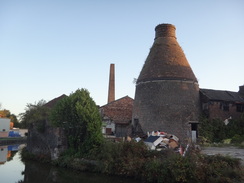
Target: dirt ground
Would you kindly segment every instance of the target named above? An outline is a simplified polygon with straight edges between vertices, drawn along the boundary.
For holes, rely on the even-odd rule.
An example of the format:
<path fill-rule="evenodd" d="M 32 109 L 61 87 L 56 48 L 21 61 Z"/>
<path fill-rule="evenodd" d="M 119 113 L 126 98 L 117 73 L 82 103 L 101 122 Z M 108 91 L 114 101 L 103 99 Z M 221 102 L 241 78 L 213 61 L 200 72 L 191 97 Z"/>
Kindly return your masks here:
<path fill-rule="evenodd" d="M 241 149 L 237 147 L 229 146 L 231 147 L 202 147 L 201 149 L 201 153 L 209 155 L 214 155 L 218 154 L 222 155 L 226 155 L 237 158 L 241 159 L 242 165 L 244 165 L 244 149 Z"/>

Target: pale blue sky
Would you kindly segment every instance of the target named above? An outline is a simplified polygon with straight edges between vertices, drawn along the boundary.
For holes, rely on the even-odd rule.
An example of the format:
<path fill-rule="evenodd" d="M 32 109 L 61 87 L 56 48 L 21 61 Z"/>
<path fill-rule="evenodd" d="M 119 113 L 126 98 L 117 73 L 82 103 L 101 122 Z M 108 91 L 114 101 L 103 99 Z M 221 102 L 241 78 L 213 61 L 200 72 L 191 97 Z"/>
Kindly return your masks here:
<path fill-rule="evenodd" d="M 85 88 L 89 90 L 92 97 L 98 105 L 104 105 L 107 101 L 109 70 L 110 63 L 115 63 L 116 81 L 116 99 L 128 95 L 134 99 L 135 87 L 132 79 L 137 78 L 152 45 L 155 36 L 154 27 L 161 23 L 170 23 L 175 25 L 177 38 L 199 82 L 200 88 L 239 91 L 239 86 L 244 84 L 244 45 L 244 0 L 206 0 L 202 1 L 172 0 L 125 0 L 121 1 L 111 0 L 92 0 L 88 1 L 72 0 L 0 0 L 0 74 L 1 78 L 0 101 L 2 108 L 7 109 L 17 115 L 24 112 L 27 103 L 35 103 L 42 99 L 48 101 L 63 94 L 67 95 L 79 88 Z"/>

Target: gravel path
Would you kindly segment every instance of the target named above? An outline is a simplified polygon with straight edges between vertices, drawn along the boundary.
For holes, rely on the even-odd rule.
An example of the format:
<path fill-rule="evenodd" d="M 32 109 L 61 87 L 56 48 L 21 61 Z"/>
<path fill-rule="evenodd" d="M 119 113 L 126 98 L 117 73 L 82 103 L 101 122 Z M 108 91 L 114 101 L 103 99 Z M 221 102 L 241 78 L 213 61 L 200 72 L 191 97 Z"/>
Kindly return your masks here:
<path fill-rule="evenodd" d="M 243 166 L 244 164 L 244 149 L 242 149 L 235 147 L 231 146 L 229 147 L 203 147 L 201 151 L 201 153 L 209 155 L 214 155 L 218 154 L 223 155 L 229 155 L 229 156 L 241 159 L 242 163 Z"/>

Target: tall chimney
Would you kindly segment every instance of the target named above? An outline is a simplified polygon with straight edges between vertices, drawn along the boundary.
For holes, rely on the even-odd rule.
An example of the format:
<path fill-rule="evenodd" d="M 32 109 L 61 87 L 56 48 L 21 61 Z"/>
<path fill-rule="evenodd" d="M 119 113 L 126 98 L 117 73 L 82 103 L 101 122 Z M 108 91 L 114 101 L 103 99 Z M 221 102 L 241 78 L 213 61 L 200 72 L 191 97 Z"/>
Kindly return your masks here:
<path fill-rule="evenodd" d="M 110 72 L 109 81 L 108 96 L 108 103 L 109 103 L 115 100 L 115 75 L 114 64 L 110 64 Z"/>

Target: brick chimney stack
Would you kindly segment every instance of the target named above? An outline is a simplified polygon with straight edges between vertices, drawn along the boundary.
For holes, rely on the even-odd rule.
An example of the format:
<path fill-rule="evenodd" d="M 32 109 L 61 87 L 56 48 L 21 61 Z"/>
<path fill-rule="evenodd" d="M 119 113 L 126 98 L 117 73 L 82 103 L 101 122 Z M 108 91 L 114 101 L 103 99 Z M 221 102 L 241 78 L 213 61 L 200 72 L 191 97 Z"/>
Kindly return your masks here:
<path fill-rule="evenodd" d="M 239 89 L 238 93 L 243 97 L 244 97 L 244 85 L 240 86 L 239 85 Z"/>
<path fill-rule="evenodd" d="M 159 25 L 155 27 L 155 39 L 159 38 L 160 37 L 172 37 L 176 39 L 175 29 L 176 31 L 176 29 L 174 25 L 170 24 L 159 24 Z"/>
<path fill-rule="evenodd" d="M 109 81 L 108 96 L 108 103 L 109 103 L 115 100 L 115 68 L 114 70 L 115 65 L 114 64 L 110 64 L 110 72 Z"/>

